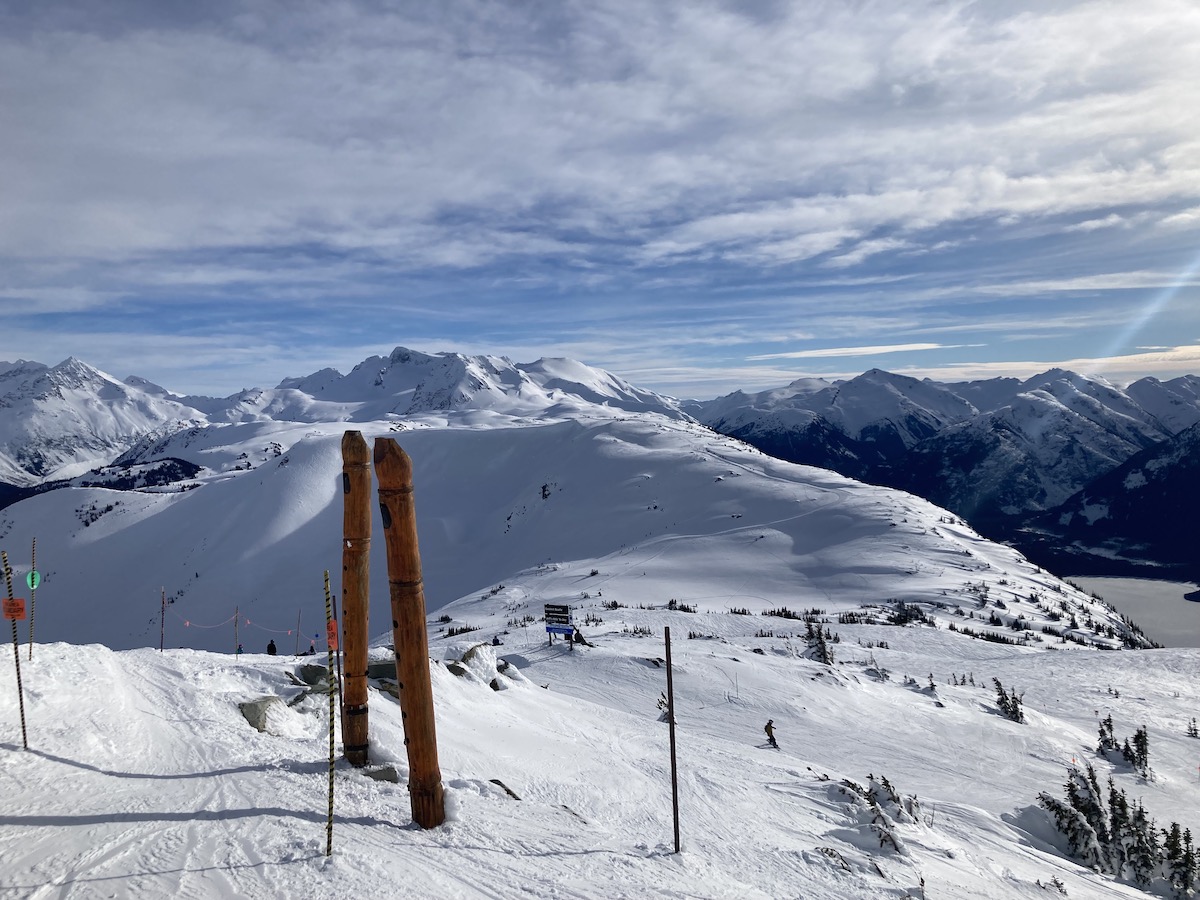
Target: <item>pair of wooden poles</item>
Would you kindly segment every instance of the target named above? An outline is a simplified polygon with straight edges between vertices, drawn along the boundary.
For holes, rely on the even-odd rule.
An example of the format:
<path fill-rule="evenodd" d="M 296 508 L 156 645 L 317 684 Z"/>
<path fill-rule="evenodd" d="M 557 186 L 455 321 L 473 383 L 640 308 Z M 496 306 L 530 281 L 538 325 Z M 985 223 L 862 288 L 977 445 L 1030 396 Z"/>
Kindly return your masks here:
<path fill-rule="evenodd" d="M 429 664 L 424 595 L 416 527 L 411 460 L 392 438 L 375 440 L 374 463 L 381 516 L 384 529 L 392 615 L 396 674 L 410 772 L 409 786 L 413 818 L 423 829 L 436 827 L 444 822 L 444 794 L 438 759 Z M 343 548 L 343 648 L 345 671 L 344 706 L 342 716 L 344 754 L 351 765 L 364 766 L 368 763 L 369 556 L 371 536 L 371 476 L 368 445 L 360 431 L 346 431 L 342 440 L 344 511 Z"/>

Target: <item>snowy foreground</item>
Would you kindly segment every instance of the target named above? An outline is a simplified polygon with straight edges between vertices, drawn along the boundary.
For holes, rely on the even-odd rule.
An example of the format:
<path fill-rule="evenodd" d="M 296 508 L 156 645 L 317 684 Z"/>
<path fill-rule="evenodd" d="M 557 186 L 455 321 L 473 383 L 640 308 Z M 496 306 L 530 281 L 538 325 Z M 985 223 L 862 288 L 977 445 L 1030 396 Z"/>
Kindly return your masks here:
<path fill-rule="evenodd" d="M 538 624 L 508 628 L 503 647 L 482 646 L 458 677 L 442 663 L 472 646 L 465 638 L 504 631 L 541 587 L 568 574 L 555 570 L 532 573 L 486 599 L 463 601 L 445 612 L 488 629 L 448 640 L 433 617 L 431 653 L 448 822 L 428 832 L 413 826 L 405 786 L 375 781 L 337 760 L 333 856 L 326 858 L 328 697 L 316 694 L 274 711 L 263 734 L 250 727 L 237 704 L 268 695 L 292 700 L 303 693 L 287 675 L 307 659 L 182 650 L 113 651 L 98 645 L 36 644 L 31 662 L 21 651 L 30 750 L 22 751 L 11 659 L 0 682 L 0 781 L 7 804 L 0 825 L 0 897 L 140 897 L 594 897 L 1017 898 L 1061 896 L 1053 878 L 1073 897 L 1146 896 L 1081 868 L 1065 857 L 1035 798 L 1042 789 L 1058 795 L 1071 761 L 1091 761 L 1144 803 L 1160 824 L 1197 825 L 1199 742 L 1184 736 L 1200 650 L 1101 651 L 1060 644 L 1027 648 L 974 641 L 931 626 L 831 625 L 840 638 L 833 667 L 798 657 L 795 621 L 754 615 L 588 607 L 603 623 L 584 627 L 592 647 L 548 646 Z M 673 631 L 683 852 L 673 854 L 667 727 L 655 706 L 664 685 L 662 625 Z M 1095 757 L 1097 716 L 1112 715 L 1118 735 L 1149 727 L 1154 781 Z M 896 846 L 884 846 L 866 804 L 841 784 L 847 778 L 866 788 L 871 774 L 918 800 L 888 826 Z M 389 695 L 371 691 L 372 763 L 407 769 L 397 705 Z M 1025 692 L 1026 725 L 997 715 L 992 677 Z M 767 748 L 762 726 L 773 717 L 782 750 Z M 976 687 L 950 685 L 951 672 L 972 674 Z M 604 571 L 582 582 L 602 590 Z M 496 651 L 513 662 L 499 675 Z"/>

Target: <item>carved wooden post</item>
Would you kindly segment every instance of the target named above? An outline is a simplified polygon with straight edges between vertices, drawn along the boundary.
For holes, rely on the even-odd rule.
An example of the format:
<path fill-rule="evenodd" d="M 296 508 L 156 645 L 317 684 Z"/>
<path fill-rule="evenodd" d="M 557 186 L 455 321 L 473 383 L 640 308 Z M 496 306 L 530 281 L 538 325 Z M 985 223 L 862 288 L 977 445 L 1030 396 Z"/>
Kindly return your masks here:
<path fill-rule="evenodd" d="M 423 828 L 433 828 L 443 823 L 445 817 L 443 788 L 438 762 L 421 567 L 417 538 L 411 460 L 392 438 L 380 438 L 375 441 L 374 460 L 385 539 L 393 623 L 393 634 L 399 695 L 410 771 L 409 789 L 414 820 Z"/>
<path fill-rule="evenodd" d="M 344 754 L 348 762 L 359 768 L 368 764 L 368 722 L 369 558 L 371 526 L 371 475 L 369 447 L 360 431 L 346 431 L 342 440 L 344 511 L 342 579 L 342 599 L 343 652 L 345 659 L 345 685 L 342 723 Z"/>

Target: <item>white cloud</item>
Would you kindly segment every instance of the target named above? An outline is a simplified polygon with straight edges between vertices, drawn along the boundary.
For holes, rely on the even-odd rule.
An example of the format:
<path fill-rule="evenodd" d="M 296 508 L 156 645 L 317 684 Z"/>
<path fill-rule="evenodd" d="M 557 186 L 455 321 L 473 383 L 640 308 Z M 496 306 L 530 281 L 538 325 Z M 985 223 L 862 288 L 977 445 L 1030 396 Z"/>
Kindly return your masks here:
<path fill-rule="evenodd" d="M 833 358 L 869 356 L 892 353 L 912 352 L 943 349 L 951 349 L 964 345 L 944 345 L 933 343 L 911 343 L 903 344 L 812 349 L 780 353 L 759 355 L 747 357 L 749 361 L 776 359 Z"/>
<path fill-rule="evenodd" d="M 236 30 L 127 28 L 101 37 L 77 28 L 0 38 L 0 78 L 10 86 L 0 116 L 21 123 L 21 138 L 0 146 L 0 164 L 24 176 L 9 186 L 0 219 L 0 242 L 6 254 L 78 254 L 105 258 L 202 246 L 273 246 L 299 240 L 387 250 L 398 265 L 470 266 L 502 249 L 528 255 L 561 251 L 554 231 L 580 228 L 587 239 L 635 233 L 651 259 L 706 252 L 749 263 L 804 260 L 885 226 L 906 234 L 866 241 L 835 264 L 852 265 L 927 228 L 983 216 L 1042 216 L 1199 196 L 1196 155 L 1172 150 L 1195 141 L 1199 88 L 1186 74 L 1200 42 L 1200 10 L 1186 2 L 1091 3 L 1006 17 L 969 6 L 916 3 L 889 12 L 788 5 L 763 22 L 708 4 L 667 4 L 653 9 L 614 0 L 558 11 L 556 23 L 537 20 L 516 6 L 480 11 L 456 2 L 441 12 L 371 10 L 350 3 L 294 4 L 272 29 L 240 19 Z M 464 215 L 474 237 L 461 237 Z"/>

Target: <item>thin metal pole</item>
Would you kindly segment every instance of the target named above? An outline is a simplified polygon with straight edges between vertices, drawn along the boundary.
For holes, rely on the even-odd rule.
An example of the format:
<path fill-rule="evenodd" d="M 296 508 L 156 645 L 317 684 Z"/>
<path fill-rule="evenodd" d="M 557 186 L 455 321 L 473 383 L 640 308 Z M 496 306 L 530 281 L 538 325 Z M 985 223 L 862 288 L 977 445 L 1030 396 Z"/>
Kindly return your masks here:
<path fill-rule="evenodd" d="M 670 629 L 666 626 L 664 630 L 667 676 L 667 690 L 671 767 L 672 797 L 674 828 L 674 839 L 675 853 L 679 853 L 681 848 L 680 835 L 677 765 L 676 754 L 676 732 L 673 689 L 673 674 L 671 652 Z"/>
<path fill-rule="evenodd" d="M 240 606 L 235 606 L 234 628 L 235 634 L 235 656 L 240 645 L 238 635 L 240 612 Z"/>
<path fill-rule="evenodd" d="M 300 631 L 302 608 L 298 610 L 296 632 L 295 655 L 299 655 Z"/>
<path fill-rule="evenodd" d="M 165 607 L 166 603 L 165 596 L 165 585 L 161 588 L 161 592 L 160 635 L 160 653 L 164 651 L 165 637 Z"/>

